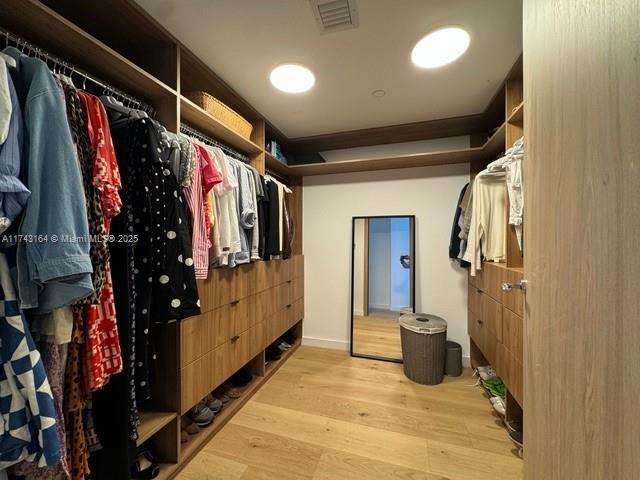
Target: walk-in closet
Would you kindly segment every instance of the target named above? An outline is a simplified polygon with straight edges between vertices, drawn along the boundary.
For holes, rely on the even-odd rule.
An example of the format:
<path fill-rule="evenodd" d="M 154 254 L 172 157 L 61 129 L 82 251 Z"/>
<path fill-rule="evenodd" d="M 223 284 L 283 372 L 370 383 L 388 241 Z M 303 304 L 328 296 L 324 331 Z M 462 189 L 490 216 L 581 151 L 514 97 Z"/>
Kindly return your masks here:
<path fill-rule="evenodd" d="M 536 0 L 104 0 L 2 0 L 0 8 L 0 480 L 263 480 L 431 479 L 454 480 L 630 480 L 639 478 L 638 366 L 640 261 L 633 249 L 640 227 L 635 207 L 640 200 L 640 38 L 638 1 Z"/>

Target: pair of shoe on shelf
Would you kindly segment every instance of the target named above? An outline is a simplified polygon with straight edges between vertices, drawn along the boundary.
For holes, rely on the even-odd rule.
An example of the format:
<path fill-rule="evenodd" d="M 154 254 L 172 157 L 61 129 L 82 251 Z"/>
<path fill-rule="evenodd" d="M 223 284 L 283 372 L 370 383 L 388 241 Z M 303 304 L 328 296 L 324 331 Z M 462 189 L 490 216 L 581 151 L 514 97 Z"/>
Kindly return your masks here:
<path fill-rule="evenodd" d="M 265 358 L 266 362 L 275 361 L 281 359 L 283 353 L 290 349 L 294 345 L 296 338 L 294 334 L 290 334 L 289 338 L 285 339 L 287 335 L 286 333 L 285 335 L 269 346 L 265 351 Z M 290 342 L 286 340 L 291 340 Z"/>
<path fill-rule="evenodd" d="M 157 477 L 160 472 L 160 468 L 150 450 L 146 445 L 142 445 L 138 450 L 135 462 L 131 470 L 131 478 L 137 480 L 149 480 Z"/>
<path fill-rule="evenodd" d="M 523 429 L 521 424 L 514 421 L 509 421 L 505 419 L 504 424 L 509 434 L 511 440 L 518 448 L 518 455 L 523 458 Z"/>
<path fill-rule="evenodd" d="M 223 407 L 223 403 L 221 399 L 215 397 L 211 394 L 209 394 L 188 412 L 189 413 L 181 418 L 181 442 L 186 443 L 192 435 L 199 433 L 200 429 L 209 426 L 215 420 L 215 415 L 221 411 Z"/>

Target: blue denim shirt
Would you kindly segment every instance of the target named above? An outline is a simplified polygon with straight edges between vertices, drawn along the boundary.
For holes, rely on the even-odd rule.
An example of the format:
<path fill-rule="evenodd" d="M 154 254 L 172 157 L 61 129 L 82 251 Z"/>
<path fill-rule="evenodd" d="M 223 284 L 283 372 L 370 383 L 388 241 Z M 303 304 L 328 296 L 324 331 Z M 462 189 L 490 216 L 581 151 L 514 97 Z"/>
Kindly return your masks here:
<path fill-rule="evenodd" d="M 18 264 L 18 285 L 22 308 L 34 309 L 36 313 L 46 313 L 84 298 L 94 290 L 91 279 L 92 266 L 89 254 L 89 232 L 85 202 L 80 170 L 68 123 L 64 101 L 55 80 L 44 62 L 24 55 L 15 48 L 9 47 L 3 51 L 17 60 L 16 68 L 10 71 L 23 109 L 25 133 L 21 177 L 31 193 L 18 232 L 24 239 L 18 242 L 17 260 Z"/>
<path fill-rule="evenodd" d="M 23 140 L 23 119 L 19 100 L 11 76 L 7 71 L 9 91 L 12 107 L 8 133 L 6 140 L 0 147 L 0 233 L 7 229 L 22 211 L 30 195 L 29 191 L 19 178 L 21 163 Z M 5 61 L 0 58 L 0 62 Z"/>

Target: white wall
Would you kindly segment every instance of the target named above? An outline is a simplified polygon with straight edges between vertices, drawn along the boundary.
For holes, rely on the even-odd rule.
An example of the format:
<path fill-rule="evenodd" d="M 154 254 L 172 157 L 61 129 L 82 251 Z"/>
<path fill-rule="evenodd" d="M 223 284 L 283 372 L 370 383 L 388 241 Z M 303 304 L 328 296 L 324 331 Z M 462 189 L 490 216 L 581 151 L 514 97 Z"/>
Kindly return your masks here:
<path fill-rule="evenodd" d="M 390 229 L 390 220 L 387 218 L 373 218 L 369 220 L 369 239 L 368 276 L 369 294 L 368 305 L 369 309 L 389 310 L 391 302 L 391 265 L 390 248 L 391 244 Z"/>
<path fill-rule="evenodd" d="M 469 179 L 469 164 L 427 167 L 309 177 L 304 177 L 303 200 L 303 252 L 305 256 L 305 306 L 304 343 L 348 349 L 350 333 L 350 308 L 351 228 L 353 216 L 386 215 L 416 215 L 416 311 L 441 315 L 449 324 L 449 338 L 463 344 L 463 355 L 468 356 L 467 315 L 467 272 L 448 260 L 448 248 L 453 217 L 460 190 Z"/>

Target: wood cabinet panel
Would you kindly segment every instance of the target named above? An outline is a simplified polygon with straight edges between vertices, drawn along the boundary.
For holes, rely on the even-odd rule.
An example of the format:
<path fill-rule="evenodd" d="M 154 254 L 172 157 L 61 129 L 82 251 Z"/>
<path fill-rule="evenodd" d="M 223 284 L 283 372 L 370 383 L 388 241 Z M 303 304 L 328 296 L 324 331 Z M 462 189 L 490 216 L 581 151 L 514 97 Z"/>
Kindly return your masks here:
<path fill-rule="evenodd" d="M 305 299 L 301 298 L 297 300 L 296 300 L 294 304 L 294 318 L 293 322 L 294 324 L 303 319 L 304 317 L 304 300 Z"/>
<path fill-rule="evenodd" d="M 232 285 L 232 297 L 231 301 L 239 300 L 247 297 L 256 292 L 255 280 L 256 276 L 255 271 L 255 264 L 248 264 L 246 265 L 241 265 L 231 270 L 234 272 L 234 277 Z"/>
<path fill-rule="evenodd" d="M 519 316 L 524 316 L 524 293 L 520 290 L 515 289 L 507 292 L 503 292 L 502 301 L 503 305 L 504 305 Z M 510 283 L 518 283 L 524 278 L 524 274 L 522 272 L 515 270 L 510 270 L 506 269 L 503 275 L 503 281 Z"/>
<path fill-rule="evenodd" d="M 207 349 L 207 341 L 210 337 L 209 326 L 209 322 L 207 318 L 207 314 L 202 315 L 185 319 L 180 322 L 180 364 L 181 368 L 195 361 L 206 353 Z"/>
<path fill-rule="evenodd" d="M 256 293 L 258 293 L 271 288 L 271 278 L 272 262 L 266 261 L 260 261 L 253 264 L 254 270 L 254 289 Z"/>
<path fill-rule="evenodd" d="M 502 317 L 503 323 L 503 343 L 508 350 L 518 362 L 523 363 L 523 318 L 505 307 L 503 307 L 503 313 Z"/>
<path fill-rule="evenodd" d="M 473 284 L 469 283 L 468 290 L 468 306 L 470 310 L 476 314 L 481 315 L 482 311 L 481 306 L 481 300 L 482 290 L 478 288 Z"/>
<path fill-rule="evenodd" d="M 480 293 L 481 312 L 480 316 L 489 332 L 499 341 L 502 341 L 502 305 L 498 302 L 483 292 L 481 295 Z"/>
<path fill-rule="evenodd" d="M 250 355 L 251 346 L 250 331 L 245 331 L 243 334 L 232 336 L 227 343 L 228 355 L 230 370 L 230 374 L 237 371 L 251 359 L 251 353 Z"/>
<path fill-rule="evenodd" d="M 211 391 L 211 363 L 212 351 L 208 353 L 191 363 L 181 370 L 181 414 L 185 413 L 195 405 Z"/>
<path fill-rule="evenodd" d="M 296 255 L 291 258 L 292 270 L 292 279 L 304 278 L 304 255 Z"/>
<path fill-rule="evenodd" d="M 501 286 L 504 280 L 504 276 L 506 269 L 501 265 L 490 262 L 483 262 L 482 267 L 483 274 L 482 275 L 482 286 L 478 287 L 495 300 L 502 303 L 502 291 Z"/>
<path fill-rule="evenodd" d="M 201 312 L 205 313 L 214 309 L 216 305 L 215 304 L 215 275 L 210 274 L 208 279 L 204 280 L 197 280 L 198 296 L 199 294 Z"/>
<path fill-rule="evenodd" d="M 265 321 L 259 321 L 251 328 L 250 333 L 250 358 L 254 358 L 256 356 L 265 348 L 264 343 L 264 335 Z"/>
<path fill-rule="evenodd" d="M 230 317 L 230 325 L 229 334 L 230 336 L 239 335 L 249 329 L 255 322 L 255 296 L 251 296 L 238 300 L 234 301 L 229 305 Z"/>
<path fill-rule="evenodd" d="M 213 277 L 214 291 L 213 290 L 214 307 L 224 306 L 234 300 L 233 295 L 234 293 L 233 288 L 233 283 L 235 274 L 233 269 L 223 268 L 209 270 L 209 275 Z"/>
<path fill-rule="evenodd" d="M 255 295 L 255 305 L 256 315 L 258 319 L 264 319 L 274 314 L 278 309 L 278 304 L 277 297 L 275 289 L 271 288 L 263 291 Z"/>
<path fill-rule="evenodd" d="M 297 277 L 292 280 L 292 295 L 291 299 L 296 301 L 304 296 L 304 277 Z"/>
<path fill-rule="evenodd" d="M 275 294 L 277 311 L 282 310 L 291 304 L 291 286 L 287 283 L 279 285 L 273 289 Z"/>
<path fill-rule="evenodd" d="M 211 352 L 210 361 L 211 361 L 210 368 L 211 376 L 210 390 L 213 390 L 223 383 L 232 373 L 229 361 L 228 344 L 224 343 Z"/>

